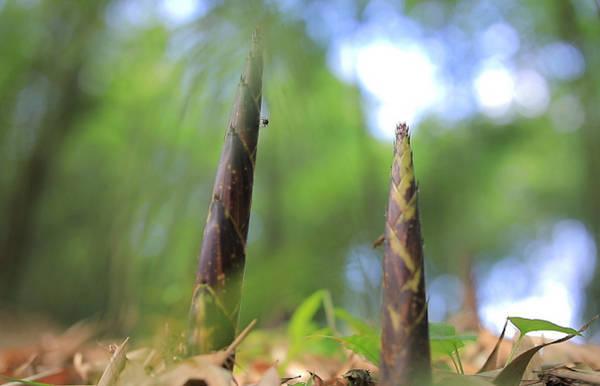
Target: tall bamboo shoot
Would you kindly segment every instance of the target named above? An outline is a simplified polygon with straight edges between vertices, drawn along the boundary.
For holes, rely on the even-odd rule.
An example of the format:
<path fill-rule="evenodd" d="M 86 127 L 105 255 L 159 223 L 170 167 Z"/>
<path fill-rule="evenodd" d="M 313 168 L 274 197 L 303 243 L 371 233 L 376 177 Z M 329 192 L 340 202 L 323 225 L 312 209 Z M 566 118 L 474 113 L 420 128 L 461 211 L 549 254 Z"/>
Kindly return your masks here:
<path fill-rule="evenodd" d="M 245 248 L 248 231 L 261 106 L 263 61 L 262 54 L 262 41 L 259 28 L 253 34 L 250 51 L 240 81 L 228 125 L 217 171 L 203 239 L 191 308 L 187 338 L 189 354 L 205 353 L 224 348 L 232 342 L 236 334 L 245 266 Z"/>
<path fill-rule="evenodd" d="M 396 127 L 396 138 L 385 230 L 385 247 L 383 269 L 383 283 L 381 373 L 380 381 L 381 385 L 417 385 L 428 384 L 431 380 L 431 366 L 428 330 L 428 323 L 423 258 L 423 249 L 417 200 L 417 191 L 408 128 L 404 123 Z"/>

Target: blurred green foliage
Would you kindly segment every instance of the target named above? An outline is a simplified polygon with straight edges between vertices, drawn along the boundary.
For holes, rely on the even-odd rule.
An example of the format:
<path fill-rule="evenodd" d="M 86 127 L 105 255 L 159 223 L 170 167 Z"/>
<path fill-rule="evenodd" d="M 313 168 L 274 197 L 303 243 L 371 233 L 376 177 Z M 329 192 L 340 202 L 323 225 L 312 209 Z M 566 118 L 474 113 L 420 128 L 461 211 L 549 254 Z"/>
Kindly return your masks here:
<path fill-rule="evenodd" d="M 91 315 L 105 316 L 119 330 L 151 331 L 168 319 L 184 327 L 213 179 L 235 90 L 254 25 L 261 23 L 265 32 L 264 113 L 271 121 L 260 133 L 241 325 L 258 316 L 267 325 L 285 321 L 297 304 L 317 288 L 328 288 L 337 300 L 348 289 L 344 270 L 351 248 L 371 243 L 383 232 L 392 144 L 371 137 L 360 88 L 336 78 L 327 64 L 327 42 L 310 38 L 306 21 L 294 14 L 316 2 L 264 2 L 215 2 L 208 12 L 185 24 L 171 26 L 159 17 L 157 1 L 0 1 L 0 203 L 1 259 L 0 302 L 18 309 L 50 314 L 66 324 Z M 513 248 L 515 240 L 536 232 L 537 226 L 564 218 L 581 219 L 598 241 L 600 229 L 599 116 L 598 106 L 600 33 L 598 19 L 580 19 L 570 2 L 525 3 L 533 20 L 522 45 L 562 38 L 578 44 L 586 60 L 586 73 L 578 80 L 551 84 L 552 99 L 571 92 L 580 98 L 587 120 L 578 131 L 557 131 L 545 113 L 534 119 L 517 116 L 509 123 L 499 123 L 478 114 L 451 125 L 433 116 L 421 122 L 413 140 L 428 268 L 433 275 L 445 272 L 460 274 L 463 257 L 498 259 Z M 470 24 L 468 13 L 460 27 L 473 36 L 481 31 Z M 352 7 L 358 19 L 369 2 L 357 1 Z M 445 7 L 467 9 L 470 1 L 449 2 Z M 426 14 L 414 17 L 425 26 L 431 21 Z M 412 1 L 404 5 L 408 14 L 420 3 Z M 600 295 L 599 286 L 590 293 Z"/>

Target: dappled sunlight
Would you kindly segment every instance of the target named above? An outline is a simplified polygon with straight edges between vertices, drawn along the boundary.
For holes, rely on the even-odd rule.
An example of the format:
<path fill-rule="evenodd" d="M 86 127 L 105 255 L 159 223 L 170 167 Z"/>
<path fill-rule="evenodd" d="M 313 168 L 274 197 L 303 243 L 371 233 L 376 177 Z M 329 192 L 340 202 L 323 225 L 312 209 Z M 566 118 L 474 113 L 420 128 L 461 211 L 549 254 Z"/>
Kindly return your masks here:
<path fill-rule="evenodd" d="M 513 97 L 515 82 L 511 71 L 506 67 L 498 63 L 492 63 L 488 65 L 484 65 L 474 82 L 474 87 L 477 97 L 478 102 L 485 113 L 493 117 L 501 117 L 509 111 Z"/>
<path fill-rule="evenodd" d="M 452 356 L 464 342 L 464 372 L 474 372 L 481 366 L 507 316 L 539 318 L 575 328 L 600 311 L 597 251 L 600 238 L 600 172 L 598 95 L 600 71 L 598 8 L 593 0 L 546 2 L 471 0 L 444 1 L 338 0 L 110 0 L 82 1 L 0 0 L 0 48 L 0 165 L 0 327 L 10 314 L 39 313 L 67 326 L 83 318 L 96 318 L 102 330 L 119 337 L 130 336 L 134 348 L 159 330 L 174 336 L 176 350 L 139 362 L 145 370 L 198 353 L 224 347 L 255 317 L 259 322 L 234 365 L 243 369 L 246 352 L 268 366 L 280 358 L 280 372 L 312 369 L 301 357 L 338 359 L 325 383 L 340 379 L 342 365 L 356 367 L 338 343 L 368 342 L 370 368 L 378 370 L 382 337 L 417 331 L 422 339 L 413 351 L 424 355 L 424 347 L 452 341 Z M 36 374 L 46 359 L 27 354 L 10 369 Z M 59 367 L 72 370 L 77 356 L 72 348 Z M 425 313 L 440 334 L 426 334 Z M 78 351 L 80 365 L 94 361 Z M 400 328 L 409 319 L 421 326 Z M 583 339 L 598 333 L 598 322 Z M 69 384 L 88 383 L 87 375 Z M 385 228 L 389 240 L 378 237 Z M 344 342 L 345 332 L 356 336 Z"/>
<path fill-rule="evenodd" d="M 408 103 L 413 99 L 411 112 L 416 107 L 425 105 L 432 100 L 435 95 L 436 87 L 434 80 L 435 68 L 422 50 L 415 46 L 411 47 L 403 47 L 384 41 L 379 41 L 371 44 L 361 49 L 357 58 L 357 68 L 359 79 L 365 88 L 376 97 L 384 101 L 395 100 L 399 102 Z"/>
<path fill-rule="evenodd" d="M 570 43 L 562 42 L 553 42 L 543 47 L 539 52 L 537 58 L 538 65 L 543 73 L 555 78 L 563 80 L 571 80 L 576 79 L 582 76 L 585 70 L 585 61 L 579 49 Z"/>
<path fill-rule="evenodd" d="M 554 224 L 550 237 L 543 236 L 528 243 L 523 250 L 514 251 L 524 258 L 508 257 L 494 264 L 488 272 L 484 273 L 479 280 L 480 316 L 484 325 L 497 333 L 501 331 L 505 318 L 511 316 L 545 319 L 564 326 L 578 326 L 582 324 L 585 301 L 584 290 L 592 279 L 596 261 L 596 246 L 591 236 L 582 223 L 574 220 L 565 220 Z M 556 337 L 561 335 L 544 332 L 545 337 Z"/>
<path fill-rule="evenodd" d="M 562 83 L 583 77 L 587 64 L 579 47 L 558 38 L 537 41 L 529 36 L 535 23 L 530 8 L 512 0 L 499 5 L 489 1 L 459 2 L 455 8 L 436 1 L 419 3 L 407 11 L 404 6 L 381 0 L 369 1 L 362 10 L 353 3 L 343 6 L 338 2 L 313 2 L 305 6 L 298 0 L 270 0 L 269 4 L 297 20 L 302 20 L 309 36 L 325 48 L 329 70 L 340 79 L 360 88 L 366 128 L 373 137 L 383 141 L 392 141 L 397 122 L 406 122 L 417 132 L 422 122 L 430 117 L 441 120 L 448 129 L 481 115 L 497 126 L 545 116 L 559 133 L 577 131 L 585 122 L 585 111 L 577 93 L 556 93 Z M 583 268 L 594 264 L 594 244 L 581 222 L 558 222 L 551 238 L 531 241 L 528 251 L 517 250 L 497 263 L 480 278 L 481 314 L 485 324 L 497 331 L 507 315 L 514 315 L 546 318 L 569 326 L 581 322 L 585 284 Z M 380 266 L 375 254 L 365 246 L 355 246 L 347 253 L 343 274 L 352 300 L 357 293 L 366 296 L 380 279 Z M 454 276 L 444 275 L 432 279 L 429 286 L 431 320 L 441 320 L 457 310 L 457 300 L 463 291 Z M 179 0 L 161 2 L 159 16 L 168 25 L 176 25 L 203 16 L 214 2 Z M 123 1 L 121 17 L 129 17 L 131 5 Z M 589 5 L 577 4 L 577 13 L 589 15 Z M 130 23 L 140 23 L 134 17 Z"/>
<path fill-rule="evenodd" d="M 358 80 L 358 84 L 365 92 L 369 130 L 375 137 L 389 140 L 393 138 L 395 124 L 402 121 L 410 122 L 415 130 L 422 117 L 442 98 L 444 85 L 432 60 L 424 49 L 415 41 L 407 40 L 403 43 L 396 43 L 384 37 L 376 38 L 370 41 L 344 42 L 336 47 L 338 51 L 330 62 L 338 66 L 334 71 L 346 80 L 353 81 Z"/>
<path fill-rule="evenodd" d="M 479 40 L 480 49 L 483 57 L 501 59 L 508 59 L 515 55 L 519 49 L 520 43 L 518 34 L 514 28 L 505 22 L 496 22 L 485 29 Z"/>
<path fill-rule="evenodd" d="M 354 6 L 342 7 L 335 3 L 316 2 L 302 9 L 297 1 L 271 1 L 283 11 L 303 11 L 297 15 L 307 22 L 307 31 L 315 40 L 329 45 L 328 60 L 332 71 L 342 79 L 350 83 L 357 83 L 364 91 L 364 107 L 370 132 L 378 139 L 392 139 L 394 125 L 398 122 L 407 122 L 416 131 L 421 120 L 433 113 L 449 123 L 468 118 L 479 111 L 501 125 L 515 119 L 515 112 L 529 119 L 546 113 L 550 100 L 550 92 L 545 76 L 563 80 L 579 78 L 585 69 L 585 62 L 581 53 L 574 45 L 562 42 L 554 42 L 539 48 L 534 56 L 524 53 L 534 59 L 535 68 L 521 68 L 511 63 L 520 54 L 521 42 L 520 33 L 514 25 L 502 20 L 500 7 L 487 2 L 478 3 L 473 9 L 455 10 L 456 25 L 443 25 L 444 7 L 432 1 L 415 7 L 410 14 L 420 20 L 401 15 L 400 9 L 385 1 L 369 1 L 360 21 L 356 19 Z M 210 10 L 212 3 L 198 0 L 178 0 L 161 3 L 159 17 L 171 24 L 179 24 L 201 16 Z M 479 32 L 476 36 L 476 45 L 465 33 L 463 23 Z M 514 21 L 521 28 L 531 28 L 523 10 L 522 16 Z M 126 18 L 132 8 L 129 0 L 120 5 Z M 421 22 L 425 21 L 430 30 L 426 31 Z M 479 66 L 470 68 L 472 62 L 480 62 Z M 132 22 L 139 23 L 138 16 Z"/>
<path fill-rule="evenodd" d="M 161 0 L 159 7 L 159 15 L 166 21 L 168 25 L 176 26 L 185 23 L 202 16 L 207 13 L 214 2 L 210 2 L 205 0 Z"/>
<path fill-rule="evenodd" d="M 534 117 L 544 113 L 548 106 L 550 99 L 549 89 L 545 80 L 537 71 L 525 69 L 517 72 L 516 81 L 514 92 L 514 101 L 516 102 L 518 111 L 523 115 L 527 117 Z"/>
<path fill-rule="evenodd" d="M 343 33 L 337 32 L 329 50 L 329 62 L 333 72 L 346 81 L 358 84 L 365 91 L 367 124 L 374 136 L 381 139 L 391 139 L 395 122 L 406 121 L 416 130 L 424 117 L 434 114 L 449 122 L 468 118 L 479 111 L 501 124 L 513 121 L 516 112 L 530 119 L 545 113 L 550 101 L 549 88 L 543 74 L 570 80 L 582 72 L 583 60 L 575 46 L 555 42 L 540 50 L 538 68 L 520 68 L 511 62 L 520 52 L 521 43 L 518 30 L 498 17 L 498 10 L 488 4 L 479 6 L 472 11 L 473 20 L 491 20 L 489 25 L 482 25 L 475 49 L 463 30 L 433 22 L 436 27 L 446 29 L 425 32 L 418 22 L 398 15 L 395 10 L 384 2 L 371 2 L 365 11 L 365 19 L 358 32 Z M 434 7 L 433 17 L 443 11 Z M 387 32 L 380 25 L 391 25 Z M 472 67 L 472 62 L 480 62 L 479 66 Z M 472 84 L 472 89 L 466 85 L 465 81 Z M 419 16 L 419 9 L 413 13 Z"/>
<path fill-rule="evenodd" d="M 357 73 L 362 86 L 366 89 L 375 100 L 376 110 L 373 132 L 377 137 L 389 139 L 393 137 L 396 123 L 402 121 L 412 122 L 416 124 L 427 108 L 431 106 L 440 96 L 439 84 L 436 80 L 436 71 L 435 67 L 425 53 L 417 46 L 404 47 L 384 41 L 379 41 L 366 46 L 359 51 L 357 59 Z"/>
<path fill-rule="evenodd" d="M 117 0 L 119 1 L 112 2 L 106 7 L 105 14 L 105 20 L 110 27 L 120 33 L 127 33 L 129 29 L 142 28 L 149 26 L 154 20 L 155 15 L 153 10 L 144 3 L 144 1 L 138 0 Z"/>

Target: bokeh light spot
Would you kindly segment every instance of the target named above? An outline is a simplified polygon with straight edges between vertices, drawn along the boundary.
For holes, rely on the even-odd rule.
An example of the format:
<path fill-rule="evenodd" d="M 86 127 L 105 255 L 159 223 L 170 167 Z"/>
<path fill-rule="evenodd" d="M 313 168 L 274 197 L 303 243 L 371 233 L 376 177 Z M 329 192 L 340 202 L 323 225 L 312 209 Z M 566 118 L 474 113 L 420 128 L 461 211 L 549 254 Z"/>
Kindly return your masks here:
<path fill-rule="evenodd" d="M 483 69 L 475 79 L 474 86 L 477 100 L 484 111 L 488 115 L 495 117 L 503 115 L 509 110 L 513 97 L 515 84 L 513 76 L 509 69 L 499 64 L 496 64 Z"/>
<path fill-rule="evenodd" d="M 183 24 L 203 15 L 211 9 L 205 1 L 197 0 L 164 0 L 160 3 L 159 14 L 166 20 L 168 24 L 175 25 Z"/>
<path fill-rule="evenodd" d="M 555 130 L 563 132 L 569 132 L 578 130 L 584 123 L 585 114 L 582 106 L 577 97 L 570 94 L 561 97 L 552 103 L 550 110 L 550 118 Z"/>
<path fill-rule="evenodd" d="M 503 22 L 499 22 L 491 25 L 485 30 L 480 39 L 480 48 L 485 57 L 496 57 L 502 59 L 510 58 L 519 50 L 520 44 L 520 40 L 518 34 L 514 28 L 508 24 Z"/>
<path fill-rule="evenodd" d="M 563 80 L 571 80 L 576 79 L 583 75 L 585 68 L 585 60 L 578 48 L 571 44 L 563 42 L 554 42 L 544 47 L 538 55 L 538 63 L 542 71 L 546 74 L 555 78 Z"/>
<path fill-rule="evenodd" d="M 553 225 L 551 235 L 530 241 L 529 246 L 523 249 L 523 259 L 512 257 L 506 258 L 496 263 L 481 282 L 480 289 L 480 316 L 484 325 L 493 331 L 499 333 L 506 317 L 511 316 L 546 319 L 560 325 L 576 327 L 581 324 L 585 295 L 585 287 L 592 278 L 596 261 L 596 246 L 592 237 L 583 224 L 575 220 L 562 220 Z M 544 331 L 544 337 L 554 337 L 559 335 Z M 511 283 L 507 287 L 507 279 Z M 531 335 L 541 335 L 535 332 Z"/>
<path fill-rule="evenodd" d="M 441 95 L 440 85 L 436 81 L 436 68 L 423 50 L 415 45 L 408 45 L 398 46 L 385 41 L 376 41 L 364 47 L 358 52 L 356 70 L 361 85 L 377 102 L 377 110 L 375 122 L 372 132 L 377 138 L 392 139 L 396 122 L 404 121 L 414 125 L 420 117 Z"/>
<path fill-rule="evenodd" d="M 526 117 L 534 117 L 540 115 L 545 112 L 548 106 L 550 98 L 548 87 L 544 78 L 538 73 L 532 70 L 524 70 L 517 73 L 517 81 L 515 85 L 515 91 L 514 99 L 517 104 L 519 112 Z"/>

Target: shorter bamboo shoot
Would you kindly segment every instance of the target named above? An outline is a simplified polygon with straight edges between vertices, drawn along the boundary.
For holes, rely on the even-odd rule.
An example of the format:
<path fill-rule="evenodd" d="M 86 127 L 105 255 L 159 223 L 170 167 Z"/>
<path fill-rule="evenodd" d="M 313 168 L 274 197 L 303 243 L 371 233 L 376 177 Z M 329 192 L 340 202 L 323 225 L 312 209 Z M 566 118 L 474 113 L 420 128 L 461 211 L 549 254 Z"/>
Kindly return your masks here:
<path fill-rule="evenodd" d="M 428 322 L 423 259 L 423 247 L 420 226 L 416 184 L 408 128 L 404 123 L 396 127 L 396 138 L 385 230 L 385 247 L 383 267 L 383 293 L 382 316 L 381 385 L 428 385 L 431 381 L 431 363 L 428 330 Z"/>

